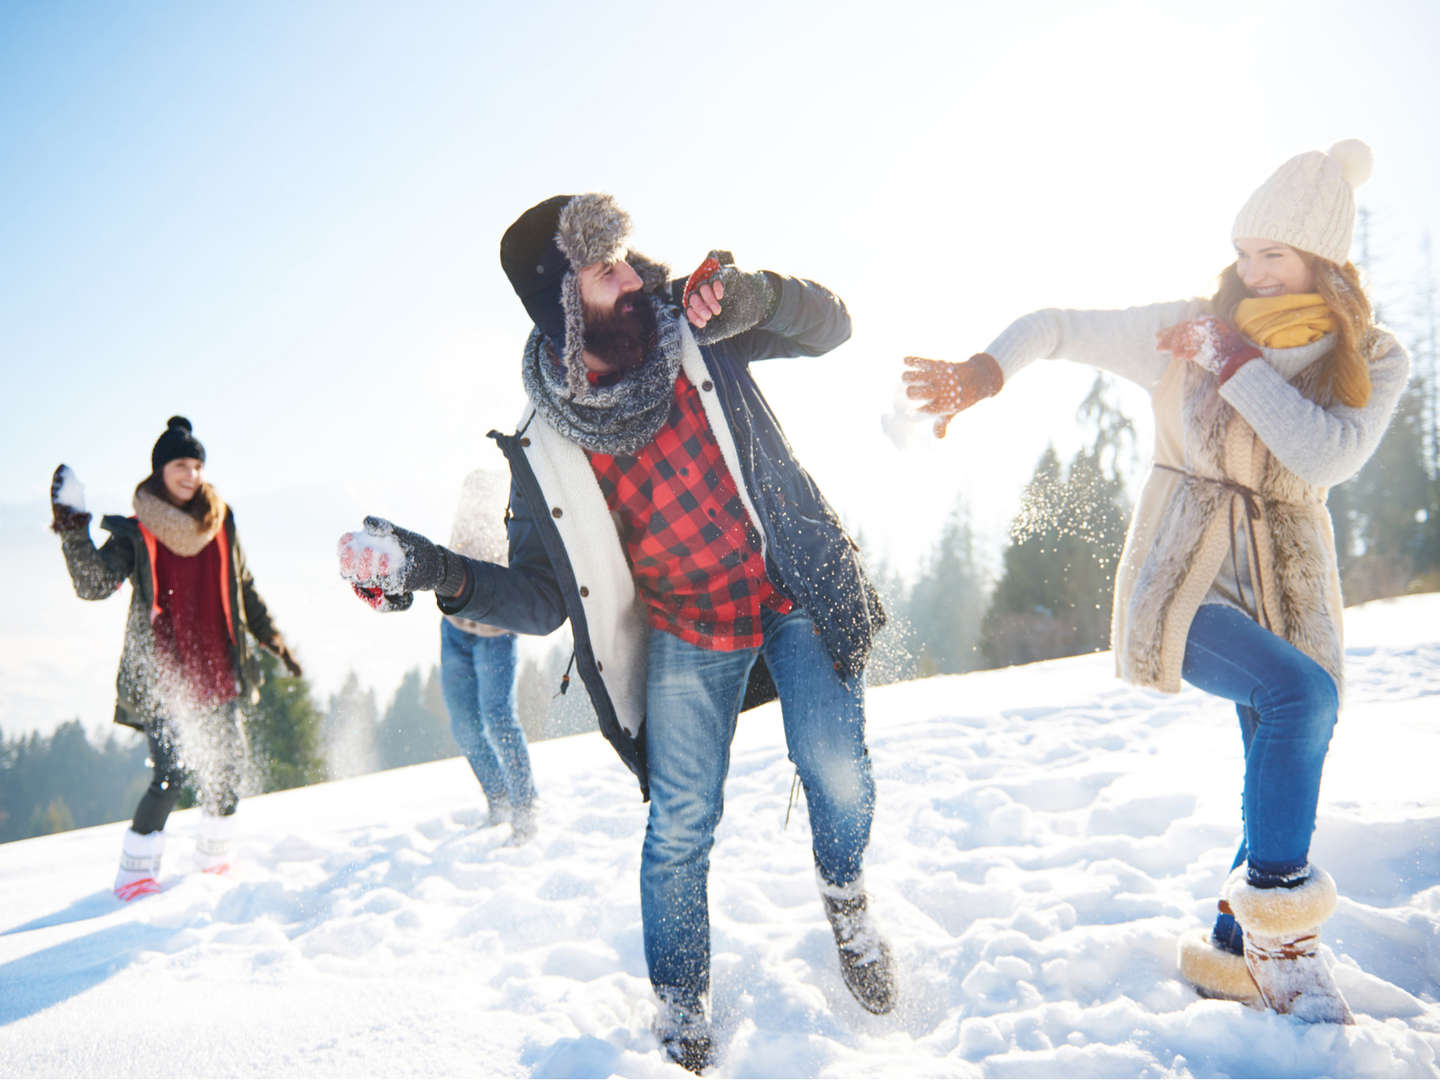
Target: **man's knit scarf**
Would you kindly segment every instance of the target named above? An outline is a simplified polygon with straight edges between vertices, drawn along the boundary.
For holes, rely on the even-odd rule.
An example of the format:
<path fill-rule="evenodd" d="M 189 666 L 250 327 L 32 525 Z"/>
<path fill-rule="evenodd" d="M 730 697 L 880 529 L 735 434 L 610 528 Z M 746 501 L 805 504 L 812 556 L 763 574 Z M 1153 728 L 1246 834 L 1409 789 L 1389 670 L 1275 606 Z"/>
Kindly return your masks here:
<path fill-rule="evenodd" d="M 538 329 L 533 329 L 526 344 L 522 364 L 522 380 L 527 393 L 539 412 L 561 435 L 586 450 L 616 455 L 633 454 L 653 439 L 668 417 L 681 361 L 684 330 L 679 316 L 657 296 L 650 296 L 656 315 L 657 343 L 639 367 L 629 371 L 613 383 L 603 386 L 590 383 L 583 368 L 583 358 L 577 355 L 574 360 L 583 370 L 567 373 Z"/>

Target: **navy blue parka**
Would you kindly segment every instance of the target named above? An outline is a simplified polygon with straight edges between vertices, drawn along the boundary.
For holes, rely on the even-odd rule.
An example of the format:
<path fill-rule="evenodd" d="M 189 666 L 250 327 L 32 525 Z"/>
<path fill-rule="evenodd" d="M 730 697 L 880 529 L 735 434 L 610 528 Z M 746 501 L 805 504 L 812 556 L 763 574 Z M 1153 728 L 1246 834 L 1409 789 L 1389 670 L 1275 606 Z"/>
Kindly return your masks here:
<path fill-rule="evenodd" d="M 885 615 L 861 563 L 858 548 L 795 455 L 748 368 L 753 361 L 782 356 L 819 356 L 846 341 L 852 324 L 843 303 L 828 290 L 810 281 L 775 275 L 780 295 L 772 317 L 753 329 L 699 350 L 704 366 L 703 392 L 714 394 L 735 445 L 743 484 L 765 540 L 767 573 L 776 588 L 810 614 L 838 673 L 847 678 L 858 676 Z M 441 610 L 524 634 L 549 634 L 569 618 L 574 639 L 576 665 L 596 711 L 602 733 L 639 780 L 643 796 L 648 797 L 643 730 L 627 731 L 618 718 L 605 672 L 595 657 L 604 643 L 594 640 L 585 609 L 594 602 L 591 587 L 576 584 L 575 552 L 569 550 L 556 523 L 564 512 L 532 468 L 532 426 L 544 423 L 530 406 L 514 435 L 491 432 L 509 462 L 512 476 L 508 567 L 469 559 L 467 589 L 456 598 L 438 598 Z M 747 708 L 775 695 L 762 661 L 757 663 L 745 704 Z M 587 524 L 585 529 L 615 529 L 609 516 Z"/>

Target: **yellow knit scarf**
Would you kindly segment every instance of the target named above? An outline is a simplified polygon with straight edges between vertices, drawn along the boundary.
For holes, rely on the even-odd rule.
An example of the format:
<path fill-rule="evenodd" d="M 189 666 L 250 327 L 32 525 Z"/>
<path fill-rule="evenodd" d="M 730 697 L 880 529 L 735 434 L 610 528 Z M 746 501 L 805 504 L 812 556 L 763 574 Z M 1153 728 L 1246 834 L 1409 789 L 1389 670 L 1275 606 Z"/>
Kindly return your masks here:
<path fill-rule="evenodd" d="M 1237 307 L 1235 317 L 1237 328 L 1249 339 L 1262 347 L 1273 348 L 1290 348 L 1314 342 L 1336 329 L 1334 316 L 1319 294 L 1307 293 L 1243 299 Z"/>

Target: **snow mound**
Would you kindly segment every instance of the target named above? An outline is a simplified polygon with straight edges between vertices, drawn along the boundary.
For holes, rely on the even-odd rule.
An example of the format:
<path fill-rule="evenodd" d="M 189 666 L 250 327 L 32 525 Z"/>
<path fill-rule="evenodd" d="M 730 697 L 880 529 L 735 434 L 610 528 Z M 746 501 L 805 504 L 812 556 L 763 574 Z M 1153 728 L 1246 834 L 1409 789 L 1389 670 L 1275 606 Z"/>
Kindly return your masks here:
<path fill-rule="evenodd" d="M 1340 986 L 1359 1019 L 1353 1028 L 1317 1026 L 1199 998 L 1177 978 L 1173 951 L 1180 932 L 1209 921 L 1237 839 L 1241 769 L 1237 725 L 1230 708 L 1195 692 L 1163 697 L 1115 682 L 1108 653 L 872 690 L 869 731 L 880 799 L 866 871 L 877 919 L 895 949 L 903 1001 L 891 1017 L 868 1016 L 844 989 L 814 883 L 803 803 L 784 827 L 791 772 L 773 705 L 742 717 L 712 867 L 713 994 L 722 1074 L 787 1076 L 1440 1075 L 1440 803 L 1437 794 L 1440 596 L 1391 601 L 1351 613 L 1348 700 L 1327 767 L 1313 857 L 1336 877 L 1342 899 L 1323 936 Z M 479 790 L 461 758 L 245 801 L 240 812 L 234 875 L 218 880 L 190 871 L 197 817 L 175 814 L 162 894 L 122 907 L 107 894 L 123 824 L 0 845 L 0 1058 L 5 1076 L 312 1075 L 681 1076 L 656 1053 L 638 910 L 638 863 L 646 813 L 632 780 L 597 735 L 581 735 L 532 747 L 543 804 L 537 840 L 512 847 L 506 829 L 478 826 Z"/>

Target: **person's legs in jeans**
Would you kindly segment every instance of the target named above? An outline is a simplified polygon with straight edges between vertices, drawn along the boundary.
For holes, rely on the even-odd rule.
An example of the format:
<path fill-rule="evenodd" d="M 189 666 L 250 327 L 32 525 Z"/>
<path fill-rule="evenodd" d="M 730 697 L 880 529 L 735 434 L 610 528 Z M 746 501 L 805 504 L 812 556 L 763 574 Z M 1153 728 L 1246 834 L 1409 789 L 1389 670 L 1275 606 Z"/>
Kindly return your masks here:
<path fill-rule="evenodd" d="M 661 1000 L 695 1012 L 708 989 L 710 950 L 707 877 L 714 831 L 722 814 L 724 779 L 728 771 L 730 746 L 748 674 L 757 654 L 755 649 L 725 652 L 701 649 L 665 632 L 652 629 L 649 640 L 645 742 L 651 802 L 642 856 L 640 883 L 645 952 L 651 982 Z"/>
<path fill-rule="evenodd" d="M 473 636 L 473 664 L 476 681 L 478 707 L 484 735 L 488 738 L 492 754 L 497 762 L 506 798 L 516 808 L 530 807 L 536 796 L 526 737 L 518 719 L 516 700 L 517 639 L 513 633 L 493 636 Z"/>
<path fill-rule="evenodd" d="M 485 733 L 480 703 L 475 646 L 484 639 L 458 628 L 446 619 L 441 619 L 441 685 L 454 739 L 469 763 L 492 811 L 508 809 L 509 799 L 499 761 Z"/>
<path fill-rule="evenodd" d="M 789 756 L 796 766 L 806 795 L 815 861 L 823 878 L 832 885 L 847 885 L 859 876 L 873 818 L 875 787 L 865 741 L 864 674 L 849 680 L 842 679 L 807 613 L 797 610 L 783 616 L 768 611 L 763 615 L 764 644 L 761 650 L 779 693 Z"/>
<path fill-rule="evenodd" d="M 1202 605 L 1191 624 L 1182 670 L 1185 681 L 1237 704 L 1246 761 L 1243 802 L 1244 838 L 1234 866 L 1247 861 L 1250 882 L 1260 887 L 1292 881 L 1306 869 L 1324 761 L 1338 713 L 1338 692 L 1332 677 L 1311 658 L 1235 609 L 1220 605 Z M 1215 927 L 1215 940 L 1233 951 L 1242 938 L 1233 920 L 1222 914 Z"/>

